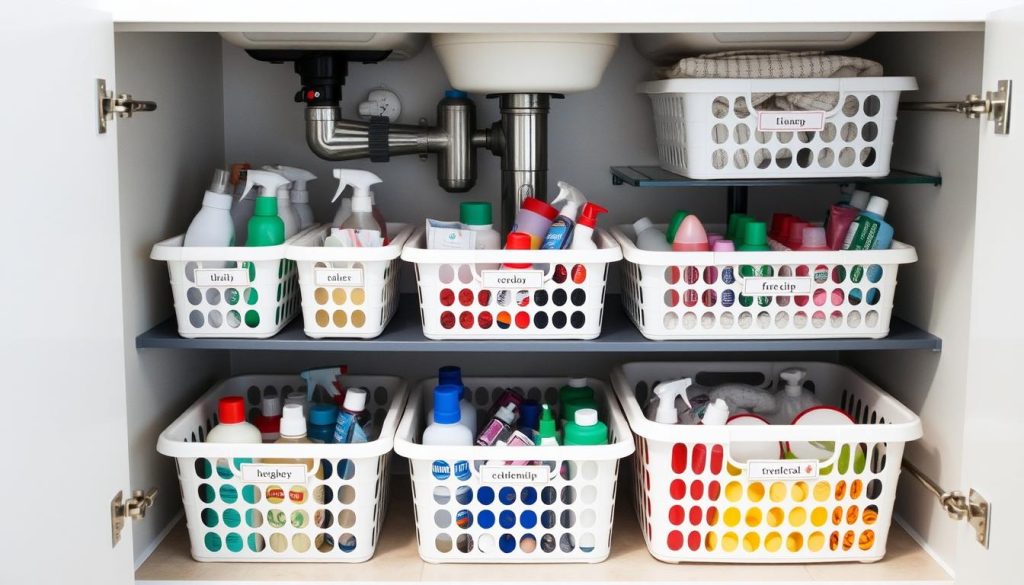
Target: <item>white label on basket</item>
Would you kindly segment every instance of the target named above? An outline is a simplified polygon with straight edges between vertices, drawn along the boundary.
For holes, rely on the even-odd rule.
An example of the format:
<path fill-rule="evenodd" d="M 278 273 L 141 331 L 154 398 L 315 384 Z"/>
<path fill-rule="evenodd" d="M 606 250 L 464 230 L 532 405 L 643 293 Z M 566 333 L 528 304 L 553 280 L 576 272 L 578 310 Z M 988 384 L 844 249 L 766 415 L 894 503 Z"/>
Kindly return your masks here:
<path fill-rule="evenodd" d="M 243 481 L 250 483 L 273 483 L 277 482 L 306 484 L 306 466 L 302 464 L 284 464 L 280 465 L 248 464 L 240 465 Z"/>
<path fill-rule="evenodd" d="M 811 290 L 812 277 L 748 277 L 743 279 L 744 285 L 743 293 L 747 295 L 778 296 L 800 294 L 809 294 Z"/>
<path fill-rule="evenodd" d="M 318 268 L 314 270 L 315 278 L 315 285 L 320 286 L 347 287 L 360 287 L 364 285 L 364 271 L 360 268 Z"/>
<path fill-rule="evenodd" d="M 822 111 L 762 111 L 758 113 L 757 131 L 819 131 L 824 130 L 826 112 Z"/>
<path fill-rule="evenodd" d="M 493 289 L 536 289 L 543 288 L 544 272 L 540 270 L 482 270 L 481 275 L 484 288 Z"/>
<path fill-rule="evenodd" d="M 249 285 L 249 271 L 245 268 L 237 268 L 235 269 L 194 269 L 194 277 L 196 286 L 201 287 L 231 287 Z"/>
<path fill-rule="evenodd" d="M 550 478 L 551 469 L 544 465 L 485 465 L 480 468 L 480 481 L 485 484 L 547 484 Z"/>
<path fill-rule="evenodd" d="M 797 480 L 814 479 L 819 477 L 819 460 L 750 460 L 747 464 L 747 479 L 752 480 Z"/>

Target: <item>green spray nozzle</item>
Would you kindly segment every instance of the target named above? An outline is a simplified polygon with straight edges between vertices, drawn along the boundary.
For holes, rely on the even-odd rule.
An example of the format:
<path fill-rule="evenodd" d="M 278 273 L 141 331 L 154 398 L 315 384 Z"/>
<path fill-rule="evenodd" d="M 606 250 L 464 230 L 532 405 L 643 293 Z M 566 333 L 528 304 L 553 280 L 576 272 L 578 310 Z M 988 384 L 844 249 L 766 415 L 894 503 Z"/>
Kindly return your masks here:
<path fill-rule="evenodd" d="M 553 417 L 551 410 L 548 404 L 543 404 L 542 409 L 541 416 L 539 420 L 538 433 L 540 439 L 552 438 L 552 439 L 556 438 L 556 422 Z"/>

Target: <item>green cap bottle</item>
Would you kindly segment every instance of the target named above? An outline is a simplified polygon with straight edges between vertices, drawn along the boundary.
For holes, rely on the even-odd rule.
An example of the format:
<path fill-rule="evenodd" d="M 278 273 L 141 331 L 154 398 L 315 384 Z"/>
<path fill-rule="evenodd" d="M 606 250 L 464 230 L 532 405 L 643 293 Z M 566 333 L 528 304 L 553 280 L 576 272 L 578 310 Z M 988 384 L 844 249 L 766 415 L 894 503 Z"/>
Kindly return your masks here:
<path fill-rule="evenodd" d="M 492 205 L 488 202 L 477 202 L 464 202 L 460 204 L 460 222 L 467 225 L 492 225 Z"/>
<path fill-rule="evenodd" d="M 538 435 L 538 444 L 542 446 L 549 445 L 557 445 L 557 434 L 556 423 L 551 412 L 549 405 L 543 404 L 541 415 L 539 422 Z"/>
<path fill-rule="evenodd" d="M 765 222 L 749 221 L 744 224 L 744 234 L 742 243 L 735 248 L 739 251 L 770 251 L 771 249 L 768 244 L 767 235 L 767 226 Z"/>
<path fill-rule="evenodd" d="M 737 243 L 737 230 L 739 219 L 742 217 L 747 217 L 747 215 L 742 213 L 731 213 L 728 218 L 726 234 L 726 239 Z"/>
<path fill-rule="evenodd" d="M 256 197 L 253 215 L 248 222 L 248 237 L 245 246 L 270 246 L 283 244 L 285 240 L 285 228 L 284 223 L 278 215 L 277 197 Z"/>
<path fill-rule="evenodd" d="M 560 418 L 564 421 L 573 420 L 566 415 L 566 405 L 571 401 L 582 398 L 593 400 L 594 396 L 593 389 L 587 386 L 587 378 L 570 378 L 567 385 L 561 387 L 559 391 L 559 410 Z"/>
<path fill-rule="evenodd" d="M 583 445 L 606 445 L 608 441 L 608 430 L 606 425 L 598 419 L 598 413 L 596 409 L 587 408 L 577 411 L 573 421 L 566 424 L 564 431 L 564 446 Z"/>
<path fill-rule="evenodd" d="M 668 224 L 666 231 L 666 239 L 669 244 L 673 243 L 677 232 L 681 224 L 686 217 L 691 214 L 689 211 L 683 210 L 679 210 L 674 213 Z"/>
<path fill-rule="evenodd" d="M 747 215 L 743 215 L 736 219 L 736 230 L 734 244 L 738 251 L 745 241 L 747 226 L 750 223 L 756 221 L 752 216 Z"/>
<path fill-rule="evenodd" d="M 561 417 L 564 425 L 574 420 L 576 413 L 581 410 L 588 409 L 598 409 L 598 404 L 591 395 L 590 397 L 581 397 L 570 400 L 564 403 Z"/>

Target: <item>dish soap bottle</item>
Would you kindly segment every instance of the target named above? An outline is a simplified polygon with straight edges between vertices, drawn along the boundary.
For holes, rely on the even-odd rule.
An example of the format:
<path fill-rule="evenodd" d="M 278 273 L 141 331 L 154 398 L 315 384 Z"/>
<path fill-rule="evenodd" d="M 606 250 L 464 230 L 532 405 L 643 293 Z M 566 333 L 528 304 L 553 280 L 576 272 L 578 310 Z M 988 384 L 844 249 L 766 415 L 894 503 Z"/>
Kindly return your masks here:
<path fill-rule="evenodd" d="M 277 206 L 278 202 L 274 195 L 279 187 L 288 184 L 288 179 L 276 173 L 265 171 L 251 170 L 246 172 L 246 183 L 242 196 L 243 200 L 256 185 L 262 188 L 262 194 L 257 197 L 253 214 L 248 223 L 246 246 L 269 246 L 283 244 L 286 238 L 284 223 L 277 213 Z"/>
<path fill-rule="evenodd" d="M 474 441 L 473 433 L 463 422 L 461 418 L 460 397 L 463 391 L 463 387 L 452 384 L 441 384 L 434 389 L 433 394 L 434 407 L 430 419 L 430 423 L 424 430 L 421 441 L 423 445 L 446 445 L 471 446 Z"/>
<path fill-rule="evenodd" d="M 309 203 L 309 195 L 306 182 L 318 179 L 315 174 L 303 169 L 282 165 L 277 165 L 272 168 L 289 179 L 292 183 L 290 194 L 291 207 L 295 210 L 299 224 L 298 229 L 303 230 L 313 225 L 314 217 L 312 209 Z"/>
<path fill-rule="evenodd" d="M 558 181 L 557 185 L 560 190 L 557 196 L 552 203 L 556 204 L 562 201 L 566 201 L 558 215 L 552 223 L 541 245 L 541 249 L 557 250 L 569 248 L 573 238 L 577 215 L 580 207 L 587 203 L 582 191 L 563 181 Z"/>
<path fill-rule="evenodd" d="M 219 423 L 208 432 L 205 442 L 212 443 L 250 443 L 257 444 L 262 442 L 262 437 L 258 428 L 245 420 L 246 407 L 244 399 L 240 396 L 227 396 L 218 401 L 218 417 Z"/>
<path fill-rule="evenodd" d="M 778 396 L 779 408 L 775 415 L 770 419 L 773 424 L 786 425 L 792 425 L 796 416 L 810 408 L 822 405 L 815 395 L 804 388 L 803 383 L 807 375 L 806 369 L 798 368 L 786 368 L 780 372 L 780 377 L 785 383 L 784 389 Z"/>
<path fill-rule="evenodd" d="M 307 437 L 306 421 L 303 415 L 302 406 L 297 404 L 286 404 L 283 409 L 280 430 L 281 436 L 274 444 L 309 444 L 313 442 Z M 313 459 L 297 458 L 270 458 L 261 460 L 263 463 L 282 464 L 304 464 L 308 471 L 312 471 L 314 464 Z"/>
<path fill-rule="evenodd" d="M 598 419 L 598 412 L 594 409 L 583 409 L 576 412 L 573 421 L 566 424 L 564 431 L 564 446 L 583 445 L 606 445 L 608 441 L 608 430 L 606 425 Z"/>
<path fill-rule="evenodd" d="M 234 245 L 234 225 L 230 213 L 232 199 L 229 183 L 229 172 L 217 168 L 214 173 L 213 180 L 204 195 L 201 208 L 190 224 L 185 234 L 183 244 L 187 247 L 205 246 L 214 247 L 224 247 Z"/>
<path fill-rule="evenodd" d="M 570 247 L 573 250 L 593 250 L 598 248 L 593 238 L 596 225 L 599 214 L 608 213 L 607 209 L 599 205 L 588 202 L 583 206 Z"/>

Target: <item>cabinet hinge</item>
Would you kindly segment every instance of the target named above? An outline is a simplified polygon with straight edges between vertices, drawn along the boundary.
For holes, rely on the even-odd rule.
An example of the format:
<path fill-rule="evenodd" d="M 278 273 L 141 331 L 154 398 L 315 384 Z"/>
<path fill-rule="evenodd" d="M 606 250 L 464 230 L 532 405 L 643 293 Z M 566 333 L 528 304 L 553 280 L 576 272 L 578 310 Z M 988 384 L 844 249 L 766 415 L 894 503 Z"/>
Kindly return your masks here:
<path fill-rule="evenodd" d="M 134 490 L 130 499 L 124 500 L 122 491 L 118 492 L 111 501 L 111 516 L 112 546 L 116 546 L 119 542 L 124 528 L 126 519 L 139 520 L 145 518 L 147 511 L 154 503 L 158 492 L 157 488 L 152 488 L 148 491 Z"/>
<path fill-rule="evenodd" d="M 157 107 L 156 103 L 152 101 L 134 100 L 130 94 L 119 94 L 115 96 L 112 92 L 107 91 L 105 79 L 97 79 L 98 99 L 98 133 L 106 133 L 108 121 L 113 119 L 115 115 L 120 118 L 131 118 L 134 113 L 154 111 Z"/>
<path fill-rule="evenodd" d="M 900 109 L 904 110 L 953 112 L 962 114 L 972 119 L 976 119 L 985 114 L 988 120 L 993 122 L 995 134 L 1004 135 L 1010 133 L 1010 122 L 1012 91 L 1012 80 L 999 80 L 996 91 L 986 92 L 984 98 L 976 94 L 967 95 L 963 101 L 931 102 L 900 102 Z"/>
<path fill-rule="evenodd" d="M 965 520 L 975 530 L 977 542 L 986 548 L 989 548 L 990 505 L 984 497 L 972 488 L 966 496 L 958 490 L 950 491 L 943 490 L 932 480 L 911 463 L 904 461 L 903 468 L 937 498 L 938 502 L 952 520 Z"/>

